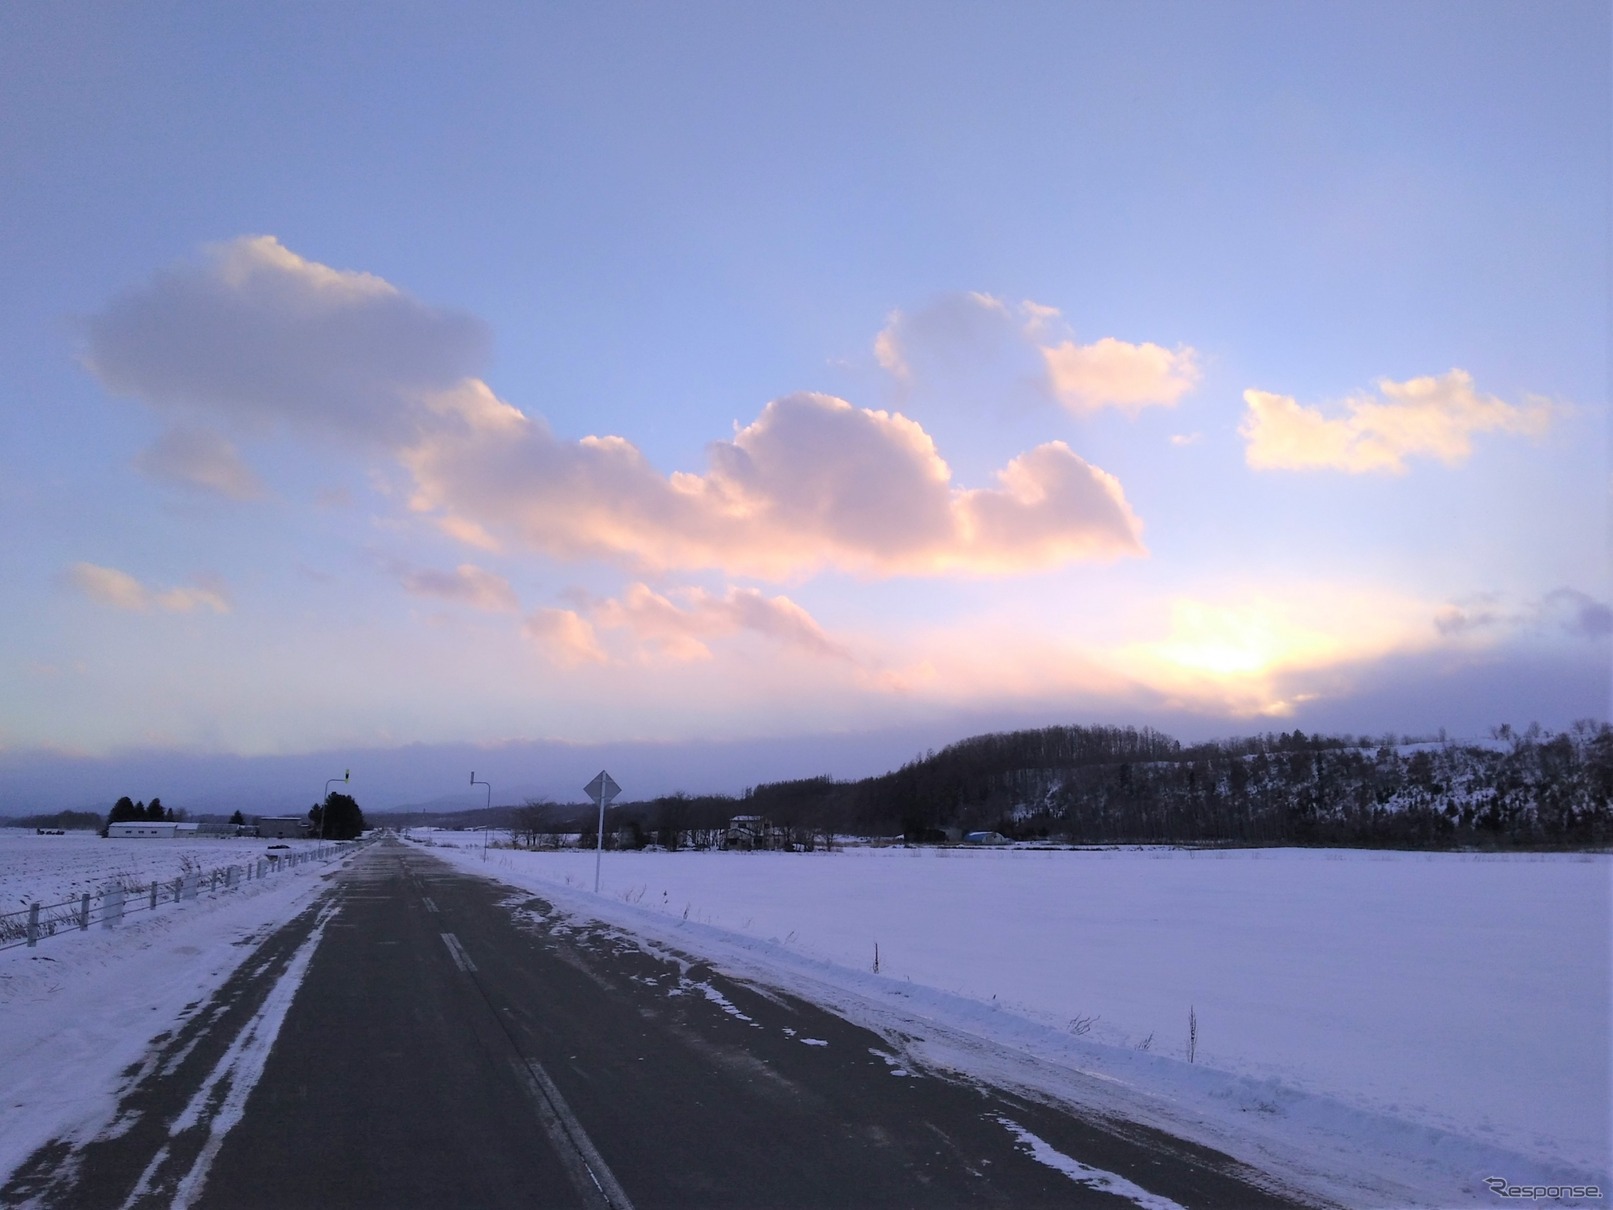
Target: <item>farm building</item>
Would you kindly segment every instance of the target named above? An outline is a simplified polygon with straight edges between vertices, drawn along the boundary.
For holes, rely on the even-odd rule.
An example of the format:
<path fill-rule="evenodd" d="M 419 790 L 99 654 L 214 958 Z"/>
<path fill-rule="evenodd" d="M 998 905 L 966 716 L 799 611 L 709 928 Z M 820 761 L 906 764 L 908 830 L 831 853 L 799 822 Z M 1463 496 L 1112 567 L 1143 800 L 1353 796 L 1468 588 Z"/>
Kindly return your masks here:
<path fill-rule="evenodd" d="M 775 826 L 760 815 L 740 815 L 732 817 L 724 837 L 724 847 L 728 849 L 750 850 L 788 848 L 788 838 L 784 829 Z"/>
<path fill-rule="evenodd" d="M 180 825 L 174 822 L 125 821 L 108 824 L 107 838 L 174 838 Z"/>

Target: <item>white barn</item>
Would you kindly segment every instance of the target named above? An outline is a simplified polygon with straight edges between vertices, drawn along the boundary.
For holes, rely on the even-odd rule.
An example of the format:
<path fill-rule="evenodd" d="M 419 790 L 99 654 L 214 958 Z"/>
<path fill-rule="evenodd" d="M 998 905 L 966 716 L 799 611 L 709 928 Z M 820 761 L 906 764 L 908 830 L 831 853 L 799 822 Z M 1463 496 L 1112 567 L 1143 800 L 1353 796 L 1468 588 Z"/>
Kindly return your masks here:
<path fill-rule="evenodd" d="M 180 825 L 175 822 L 125 821 L 108 824 L 107 838 L 128 838 L 133 837 L 156 838 L 174 838 Z"/>

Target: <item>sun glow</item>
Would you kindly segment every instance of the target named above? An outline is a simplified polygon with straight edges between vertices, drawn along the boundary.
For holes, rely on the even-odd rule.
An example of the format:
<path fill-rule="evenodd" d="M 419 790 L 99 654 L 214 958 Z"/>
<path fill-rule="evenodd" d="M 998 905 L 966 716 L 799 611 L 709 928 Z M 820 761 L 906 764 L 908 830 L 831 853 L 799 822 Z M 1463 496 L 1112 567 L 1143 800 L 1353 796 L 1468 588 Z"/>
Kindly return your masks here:
<path fill-rule="evenodd" d="M 1315 674 L 1421 645 L 1428 638 L 1427 609 L 1416 602 L 1307 590 L 1288 599 L 1262 596 L 1227 603 L 1181 598 L 1170 603 L 1168 633 L 1161 639 L 1125 645 L 1114 652 L 1115 665 L 1165 694 L 1177 705 L 1222 707 L 1243 715 L 1285 716 L 1314 694 L 1296 691 L 1295 683 Z"/>

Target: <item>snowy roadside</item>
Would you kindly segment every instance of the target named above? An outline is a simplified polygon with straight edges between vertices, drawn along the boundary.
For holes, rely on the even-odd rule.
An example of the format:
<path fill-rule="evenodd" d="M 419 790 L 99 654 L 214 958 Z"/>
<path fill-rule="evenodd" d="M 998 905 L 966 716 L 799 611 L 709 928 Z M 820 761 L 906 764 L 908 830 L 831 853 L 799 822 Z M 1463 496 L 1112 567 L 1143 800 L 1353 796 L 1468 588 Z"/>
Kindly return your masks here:
<path fill-rule="evenodd" d="M 130 918 L 116 929 L 61 933 L 33 948 L 20 947 L 0 953 L 0 1005 L 6 1024 L 0 1035 L 0 1094 L 6 1111 L 0 1115 L 0 1180 L 43 1143 L 70 1133 L 82 1136 L 110 1127 L 119 1088 L 129 1070 L 138 1066 L 158 1036 L 171 1030 L 189 1008 L 206 999 L 254 952 L 255 944 L 311 902 L 339 863 L 310 863 L 276 876 Z"/>
<path fill-rule="evenodd" d="M 1008 852 L 953 862 L 914 860 L 899 851 L 824 856 L 612 854 L 603 895 L 592 895 L 592 855 L 457 849 L 452 835 L 437 834 L 433 851 L 464 869 L 540 895 L 564 911 L 605 921 L 639 939 L 711 962 L 726 974 L 792 992 L 882 1033 L 914 1060 L 1161 1129 L 1220 1149 L 1293 1186 L 1348 1206 L 1494 1205 L 1489 1176 L 1515 1184 L 1608 1186 L 1607 858 L 1501 865 L 1376 854 L 1327 857 L 1266 851 L 1242 863 L 1186 865 L 1186 853 L 1037 854 L 1076 862 L 1093 903 L 1121 897 L 1129 910 L 1187 910 L 1137 900 L 1136 883 L 1208 876 L 1224 893 L 1190 898 L 1194 919 L 1153 921 L 1225 956 L 1222 985 L 1198 983 L 1220 1034 L 1259 1040 L 1278 1000 L 1282 1027 L 1270 1031 L 1289 1063 L 1250 1063 L 1233 1047 L 1202 1049 L 1193 1064 L 1162 1042 L 1145 1049 L 1122 1030 L 1056 1019 L 1046 1006 L 1091 1003 L 1093 972 L 1146 987 L 1187 962 L 1143 925 L 1104 922 L 1120 939 L 1120 956 L 1110 963 L 1088 946 L 1083 970 L 1024 913 L 1051 910 L 1036 894 L 1083 904 L 1080 893 Z M 1498 944 L 1479 913 L 1467 931 L 1449 921 L 1418 931 L 1449 900 L 1463 883 L 1515 936 L 1506 961 L 1533 954 L 1531 967 L 1475 974 L 1494 1005 L 1474 1004 L 1471 986 L 1452 975 Z M 1360 1005 L 1336 983 L 1311 983 L 1306 951 L 1330 945 L 1324 918 L 1343 914 L 1383 956 L 1377 965 L 1353 952 Z M 1414 1074 L 1426 1096 L 1408 1099 L 1392 1080 L 1404 1039 L 1376 1038 L 1364 1011 L 1381 1004 L 1380 1030 L 1410 1032 L 1409 1043 L 1428 1049 L 1421 1030 L 1447 1031 L 1451 1043 Z M 1562 907 L 1545 891 L 1553 886 L 1582 910 L 1560 950 L 1533 932 Z M 835 932 L 851 926 L 884 940 L 886 959 L 877 975 Z M 1503 1059 L 1483 1045 L 1489 1008 L 1517 1027 L 1495 1042 L 1523 1052 Z M 1567 992 L 1563 964 L 1581 962 L 1578 1016 L 1551 1011 Z M 976 957 L 1000 992 L 995 1000 L 969 986 Z M 1482 1099 L 1464 1119 L 1448 1107 L 1459 1095 Z M 1516 1085 L 1534 1063 L 1534 1088 Z M 911 974 L 888 956 L 911 955 Z M 1262 880 L 1277 898 L 1262 902 Z"/>

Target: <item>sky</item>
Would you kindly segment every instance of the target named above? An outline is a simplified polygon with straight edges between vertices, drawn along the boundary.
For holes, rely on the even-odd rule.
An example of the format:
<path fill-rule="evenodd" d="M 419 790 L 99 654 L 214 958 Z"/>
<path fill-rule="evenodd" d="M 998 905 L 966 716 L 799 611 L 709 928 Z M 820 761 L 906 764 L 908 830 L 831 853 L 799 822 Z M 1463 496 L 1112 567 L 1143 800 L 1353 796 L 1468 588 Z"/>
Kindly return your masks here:
<path fill-rule="evenodd" d="M 0 14 L 0 515 L 0 811 L 89 793 L 87 777 L 213 761 L 275 777 L 307 756 L 371 772 L 412 752 L 488 753 L 506 783 L 569 785 L 603 751 L 678 751 L 633 791 L 733 789 L 762 777 L 881 772 L 923 748 L 987 729 L 1063 722 L 1155 726 L 1186 739 L 1276 730 L 1485 736 L 1493 726 L 1608 718 L 1613 622 L 1609 545 L 1610 15 L 1602 3 L 876 4 L 12 6 Z"/>

